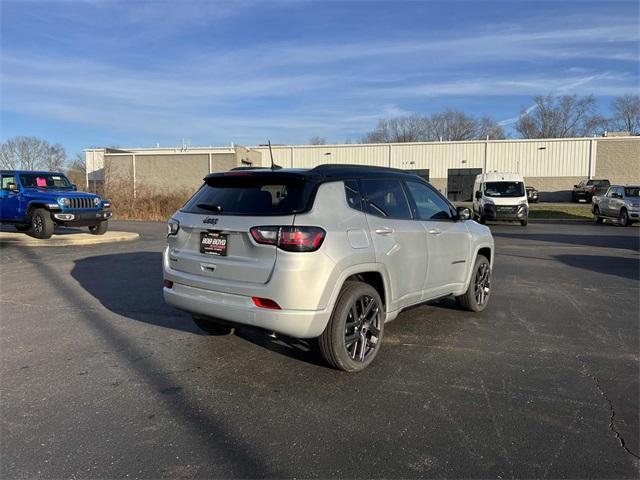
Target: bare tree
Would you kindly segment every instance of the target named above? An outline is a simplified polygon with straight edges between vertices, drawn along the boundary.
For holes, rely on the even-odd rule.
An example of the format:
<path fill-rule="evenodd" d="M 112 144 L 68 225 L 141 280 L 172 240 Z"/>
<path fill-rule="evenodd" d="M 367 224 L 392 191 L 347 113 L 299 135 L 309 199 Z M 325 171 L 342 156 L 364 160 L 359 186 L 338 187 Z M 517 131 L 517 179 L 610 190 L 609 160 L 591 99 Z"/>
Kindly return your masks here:
<path fill-rule="evenodd" d="M 457 111 L 448 109 L 442 112 L 433 114 L 428 117 L 417 116 L 403 117 L 381 120 L 373 131 L 363 137 L 362 143 L 385 143 L 431 141 L 456 141 L 482 139 L 488 136 L 493 139 L 504 138 L 504 132 L 501 126 L 488 117 L 479 118 Z"/>
<path fill-rule="evenodd" d="M 374 130 L 365 135 L 362 139 L 360 143 L 387 143 L 414 142 L 425 141 L 428 139 L 429 125 L 428 119 L 417 115 L 380 120 Z"/>
<path fill-rule="evenodd" d="M 559 97 L 548 96 L 534 96 L 534 107 L 523 112 L 513 128 L 524 138 L 564 138 L 590 136 L 604 129 L 607 120 L 596 111 L 596 99 L 592 95 L 580 98 L 575 95 L 567 95 Z"/>
<path fill-rule="evenodd" d="M 77 153 L 74 159 L 70 162 L 66 172 L 67 175 L 71 181 L 73 183 L 77 185 L 84 185 L 86 181 L 86 166 L 84 157 L 81 154 Z"/>
<path fill-rule="evenodd" d="M 47 146 L 47 155 L 45 163 L 45 169 L 52 171 L 60 171 L 64 168 L 67 158 L 66 152 L 62 145 L 57 144 Z"/>
<path fill-rule="evenodd" d="M 38 169 L 55 170 L 61 170 L 66 162 L 66 153 L 63 147 L 59 144 L 53 145 L 43 139 L 35 137 L 29 137 L 19 136 L 9 139 L 0 145 L 0 167 L 8 169 L 15 169 L 34 170 Z"/>
<path fill-rule="evenodd" d="M 309 141 L 309 144 L 312 145 L 325 145 L 328 143 L 327 142 L 326 138 L 318 136 L 312 136 Z"/>
<path fill-rule="evenodd" d="M 614 99 L 610 106 L 613 113 L 613 117 L 610 121 L 610 128 L 620 131 L 628 132 L 632 135 L 640 135 L 640 95 L 626 94 Z"/>
<path fill-rule="evenodd" d="M 486 116 L 481 118 L 478 122 L 477 131 L 477 138 L 482 139 L 505 139 L 505 133 L 503 127 L 491 118 Z"/>

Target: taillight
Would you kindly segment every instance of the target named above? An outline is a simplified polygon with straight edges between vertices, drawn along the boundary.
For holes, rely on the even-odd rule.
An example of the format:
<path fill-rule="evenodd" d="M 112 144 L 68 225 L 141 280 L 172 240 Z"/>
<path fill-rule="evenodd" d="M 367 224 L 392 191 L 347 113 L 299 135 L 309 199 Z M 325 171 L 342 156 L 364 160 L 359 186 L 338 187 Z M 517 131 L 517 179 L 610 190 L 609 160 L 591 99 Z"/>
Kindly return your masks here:
<path fill-rule="evenodd" d="M 260 244 L 274 245 L 283 250 L 293 252 L 312 252 L 318 250 L 322 244 L 326 235 L 326 231 L 319 227 L 305 226 L 299 226 L 295 227 L 289 226 L 258 226 L 250 229 L 250 233 L 255 241 Z"/>

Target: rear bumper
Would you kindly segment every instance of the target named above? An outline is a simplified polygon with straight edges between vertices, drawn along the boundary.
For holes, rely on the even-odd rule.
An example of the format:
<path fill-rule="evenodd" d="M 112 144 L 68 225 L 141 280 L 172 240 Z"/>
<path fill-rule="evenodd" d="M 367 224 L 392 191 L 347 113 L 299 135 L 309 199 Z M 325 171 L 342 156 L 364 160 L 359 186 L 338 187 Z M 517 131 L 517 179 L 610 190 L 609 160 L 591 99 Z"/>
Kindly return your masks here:
<path fill-rule="evenodd" d="M 309 310 L 275 310 L 256 307 L 253 303 L 251 297 L 202 289 L 174 282 L 172 289 L 163 287 L 163 294 L 165 302 L 178 308 L 192 313 L 224 320 L 235 323 L 257 327 L 297 338 L 313 338 L 319 336 L 325 328 L 331 314 L 331 309 L 307 311 Z"/>

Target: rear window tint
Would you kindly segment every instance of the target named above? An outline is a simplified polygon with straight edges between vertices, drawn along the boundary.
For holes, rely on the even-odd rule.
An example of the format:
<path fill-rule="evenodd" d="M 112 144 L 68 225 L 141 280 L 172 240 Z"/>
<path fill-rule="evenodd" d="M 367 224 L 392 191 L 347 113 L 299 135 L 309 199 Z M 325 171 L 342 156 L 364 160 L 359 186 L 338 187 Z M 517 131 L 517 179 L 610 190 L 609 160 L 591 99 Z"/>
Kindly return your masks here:
<path fill-rule="evenodd" d="M 365 210 L 367 213 L 381 217 L 386 217 L 400 219 L 411 219 L 411 214 L 409 206 L 401 184 L 399 180 L 375 179 L 361 179 L 362 193 L 365 198 Z"/>
<path fill-rule="evenodd" d="M 360 193 L 359 191 L 358 182 L 355 180 L 348 180 L 344 182 L 345 188 L 345 193 L 348 205 L 353 209 L 362 210 Z"/>
<path fill-rule="evenodd" d="M 248 176 L 237 178 L 230 178 L 220 177 L 207 181 L 185 205 L 181 211 L 190 213 L 231 215 L 286 215 L 300 212 L 306 209 L 312 190 L 312 185 L 300 179 L 280 178 L 262 178 L 255 176 Z"/>

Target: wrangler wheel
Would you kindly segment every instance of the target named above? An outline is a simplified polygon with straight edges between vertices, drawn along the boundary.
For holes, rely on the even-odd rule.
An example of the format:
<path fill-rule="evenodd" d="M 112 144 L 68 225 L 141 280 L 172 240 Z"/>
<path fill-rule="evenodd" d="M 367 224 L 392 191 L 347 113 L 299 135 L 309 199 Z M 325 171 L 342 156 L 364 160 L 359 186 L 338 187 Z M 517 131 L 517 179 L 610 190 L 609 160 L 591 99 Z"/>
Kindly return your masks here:
<path fill-rule="evenodd" d="M 103 235 L 107 232 L 108 228 L 108 220 L 105 220 L 100 222 L 96 225 L 89 226 L 89 232 L 94 235 Z"/>
<path fill-rule="evenodd" d="M 54 234 L 54 224 L 49 211 L 43 208 L 35 208 L 32 212 L 30 221 L 31 225 L 30 234 L 34 237 L 40 239 L 48 239 Z"/>

